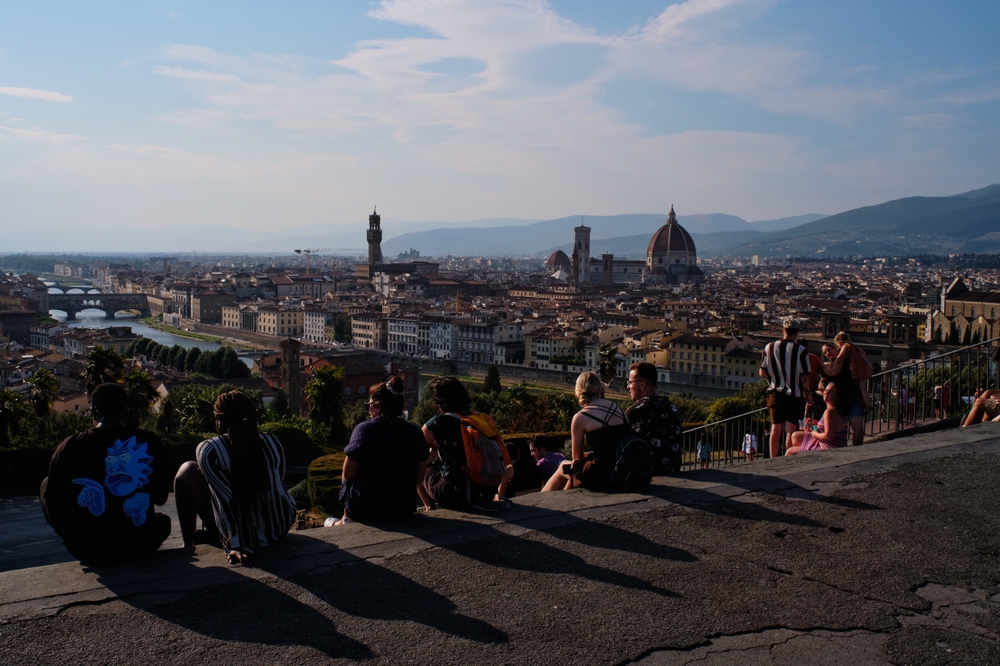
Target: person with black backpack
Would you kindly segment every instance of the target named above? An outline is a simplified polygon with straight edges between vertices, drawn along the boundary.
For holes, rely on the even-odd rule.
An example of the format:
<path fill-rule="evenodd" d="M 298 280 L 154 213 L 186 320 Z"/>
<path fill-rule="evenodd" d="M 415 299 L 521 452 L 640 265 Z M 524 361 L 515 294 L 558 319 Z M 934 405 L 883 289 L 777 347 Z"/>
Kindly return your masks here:
<path fill-rule="evenodd" d="M 431 395 L 438 413 L 423 426 L 424 439 L 430 448 L 430 461 L 427 466 L 423 482 L 418 485 L 417 490 L 426 510 L 430 510 L 438 506 L 448 509 L 461 510 L 490 503 L 497 499 L 506 501 L 505 490 L 513 475 L 513 470 L 505 444 L 491 417 L 472 411 L 470 397 L 464 385 L 455 377 L 435 377 L 429 385 Z"/>
<path fill-rule="evenodd" d="M 565 490 L 580 487 L 601 491 L 634 490 L 650 481 L 652 470 L 652 455 L 649 445 L 632 430 L 621 407 L 604 397 L 604 388 L 595 372 L 585 372 L 580 375 L 576 383 L 576 395 L 582 407 L 574 416 L 571 422 L 572 461 L 560 466 L 545 485 L 543 491 Z M 590 446 L 591 452 L 585 454 L 585 443 Z"/>
<path fill-rule="evenodd" d="M 682 421 L 677 409 L 666 395 L 657 394 L 657 374 L 655 366 L 651 363 L 634 363 L 630 366 L 627 387 L 634 403 L 626 410 L 627 420 L 635 431 L 649 443 L 653 454 L 653 473 L 659 475 L 680 472 L 681 462 Z"/>

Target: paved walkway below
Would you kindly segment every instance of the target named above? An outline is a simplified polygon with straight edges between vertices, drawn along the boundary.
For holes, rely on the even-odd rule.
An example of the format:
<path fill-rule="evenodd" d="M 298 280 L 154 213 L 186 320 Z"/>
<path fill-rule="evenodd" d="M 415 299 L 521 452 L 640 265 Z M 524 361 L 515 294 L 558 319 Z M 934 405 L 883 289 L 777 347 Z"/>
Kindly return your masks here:
<path fill-rule="evenodd" d="M 1000 426 L 986 424 L 832 452 L 808 453 L 793 459 L 765 460 L 659 480 L 642 495 L 604 495 L 580 491 L 524 496 L 513 509 L 474 515 L 439 511 L 380 529 L 359 525 L 294 533 L 264 555 L 259 568 L 230 568 L 219 549 L 166 550 L 149 560 L 125 566 L 89 569 L 70 562 L 0 572 L 0 663 L 13 664 L 141 662 L 200 663 L 333 663 L 362 660 L 390 663 L 759 664 L 1000 664 Z"/>
<path fill-rule="evenodd" d="M 74 561 L 62 544 L 62 540 L 58 537 L 45 519 L 37 497 L 19 497 L 15 498 L 0 498 L 0 525 L 4 526 L 0 534 L 0 572 L 23 568 Z M 182 548 L 183 542 L 179 531 L 174 500 L 172 493 L 163 507 L 156 507 L 156 511 L 170 516 L 172 523 L 171 534 L 161 547 L 165 550 Z"/>

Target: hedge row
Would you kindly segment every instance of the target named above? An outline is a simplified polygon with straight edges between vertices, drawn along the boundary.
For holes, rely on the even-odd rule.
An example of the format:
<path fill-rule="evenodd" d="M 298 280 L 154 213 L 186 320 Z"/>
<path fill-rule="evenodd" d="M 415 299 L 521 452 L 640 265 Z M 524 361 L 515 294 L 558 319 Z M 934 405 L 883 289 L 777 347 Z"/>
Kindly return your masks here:
<path fill-rule="evenodd" d="M 283 422 L 271 422 L 260 425 L 260 431 L 275 435 L 279 440 L 285 453 L 287 466 L 302 467 L 309 465 L 316 458 L 324 453 L 324 449 L 317 445 L 308 434 L 302 428 Z"/>
<path fill-rule="evenodd" d="M 313 509 L 321 510 L 327 514 L 339 517 L 343 515 L 343 508 L 339 500 L 342 470 L 346 454 L 340 452 L 334 454 L 322 456 L 312 461 L 308 466 L 307 484 L 309 496 Z"/>

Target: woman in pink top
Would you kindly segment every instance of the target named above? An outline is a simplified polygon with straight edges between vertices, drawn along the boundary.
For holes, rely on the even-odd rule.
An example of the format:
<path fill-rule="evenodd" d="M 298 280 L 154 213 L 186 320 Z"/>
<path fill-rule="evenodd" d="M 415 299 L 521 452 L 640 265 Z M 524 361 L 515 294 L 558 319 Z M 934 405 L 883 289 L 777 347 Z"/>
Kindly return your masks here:
<path fill-rule="evenodd" d="M 807 432 L 799 431 L 792 434 L 792 446 L 788 448 L 785 455 L 794 455 L 803 451 L 818 450 L 827 450 L 847 446 L 849 433 L 848 419 L 851 409 L 850 401 L 838 399 L 836 384 L 831 382 L 826 385 L 823 395 L 827 408 L 820 422 L 810 418 L 805 421 Z"/>

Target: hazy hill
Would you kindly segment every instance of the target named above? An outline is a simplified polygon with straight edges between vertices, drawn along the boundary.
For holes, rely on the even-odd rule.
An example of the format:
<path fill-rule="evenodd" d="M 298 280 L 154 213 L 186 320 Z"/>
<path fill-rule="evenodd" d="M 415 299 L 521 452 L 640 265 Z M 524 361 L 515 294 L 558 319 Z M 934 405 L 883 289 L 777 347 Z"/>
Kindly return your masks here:
<path fill-rule="evenodd" d="M 786 230 L 827 217 L 826 215 L 820 214 L 807 214 L 795 216 L 775 219 L 750 222 L 753 228 L 762 232 L 769 232 Z"/>
<path fill-rule="evenodd" d="M 993 185 L 982 189 L 948 197 L 910 197 L 848 211 L 789 229 L 772 233 L 761 239 L 732 245 L 713 253 L 718 255 L 739 256 L 761 255 L 770 256 L 796 255 L 849 256 L 884 254 L 971 252 L 1000 252 L 1000 185 Z"/>
<path fill-rule="evenodd" d="M 571 216 L 515 227 L 508 225 L 484 228 L 453 228 L 407 233 L 382 241 L 383 254 L 390 257 L 411 247 L 426 255 L 483 256 L 537 254 L 551 248 L 572 245 L 574 234 L 573 229 L 582 223 L 591 228 L 591 251 L 596 255 L 609 245 L 600 245 L 604 239 L 615 239 L 615 245 L 621 237 L 645 236 L 644 246 L 655 231 L 666 222 L 666 214 L 626 214 L 611 216 Z M 742 218 L 723 214 L 698 214 L 687 216 L 678 216 L 678 220 L 690 233 L 750 231 L 754 228 Z"/>
<path fill-rule="evenodd" d="M 604 253 L 614 254 L 616 258 L 627 259 L 645 259 L 651 234 L 638 234 L 638 235 L 610 238 L 591 242 L 591 255 L 597 259 Z M 768 235 L 763 232 L 751 229 L 740 231 L 724 231 L 703 234 L 691 233 L 698 255 L 708 255 L 725 248 L 732 246 L 734 242 L 750 242 Z M 539 254 L 546 257 L 556 250 L 562 250 L 569 255 L 572 251 L 572 242 L 549 248 Z"/>

